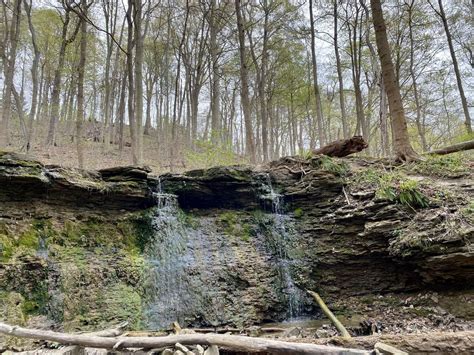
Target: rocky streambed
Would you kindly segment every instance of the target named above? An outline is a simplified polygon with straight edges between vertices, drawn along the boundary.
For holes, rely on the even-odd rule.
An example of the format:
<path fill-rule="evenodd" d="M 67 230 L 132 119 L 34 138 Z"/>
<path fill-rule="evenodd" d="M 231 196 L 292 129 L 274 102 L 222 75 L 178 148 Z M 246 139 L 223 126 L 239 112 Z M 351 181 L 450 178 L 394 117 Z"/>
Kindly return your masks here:
<path fill-rule="evenodd" d="M 322 318 L 318 309 L 305 293 L 306 289 L 318 291 L 329 305 L 347 324 L 354 335 L 378 333 L 385 334 L 472 330 L 474 270 L 473 236 L 474 192 L 472 165 L 449 158 L 438 158 L 409 166 L 393 167 L 384 161 L 353 159 L 337 160 L 321 157 L 310 159 L 288 158 L 257 168 L 243 166 L 221 167 L 156 177 L 144 168 L 124 167 L 91 172 L 44 165 L 20 155 L 0 152 L 0 319 L 8 323 L 69 331 L 101 329 L 126 320 L 134 330 L 159 330 L 176 320 L 183 326 L 198 328 L 224 327 L 255 331 L 276 322 L 287 324 L 286 329 L 275 335 L 286 338 L 324 338 L 335 334 L 330 323 L 310 326 L 295 321 Z M 9 337 L 3 344 L 21 349 L 27 343 Z"/>

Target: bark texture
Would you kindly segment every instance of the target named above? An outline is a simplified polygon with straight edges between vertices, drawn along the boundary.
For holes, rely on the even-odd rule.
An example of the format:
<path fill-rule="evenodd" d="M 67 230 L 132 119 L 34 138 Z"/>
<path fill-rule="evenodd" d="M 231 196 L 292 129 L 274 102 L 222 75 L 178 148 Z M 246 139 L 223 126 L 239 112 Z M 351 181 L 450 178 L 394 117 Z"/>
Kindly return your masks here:
<path fill-rule="evenodd" d="M 355 136 L 349 139 L 345 139 L 334 141 L 323 147 L 312 151 L 313 154 L 321 154 L 333 157 L 343 157 L 362 151 L 368 147 L 367 143 L 362 136 Z"/>

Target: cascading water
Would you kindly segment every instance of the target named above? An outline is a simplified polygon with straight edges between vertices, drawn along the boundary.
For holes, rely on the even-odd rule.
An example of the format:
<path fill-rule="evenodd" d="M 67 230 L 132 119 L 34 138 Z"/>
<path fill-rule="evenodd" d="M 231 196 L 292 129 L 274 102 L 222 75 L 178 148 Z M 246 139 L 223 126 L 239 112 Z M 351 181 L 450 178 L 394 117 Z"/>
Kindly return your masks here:
<path fill-rule="evenodd" d="M 264 194 L 260 196 L 263 200 L 271 202 L 273 225 L 271 229 L 271 233 L 267 237 L 271 239 L 270 243 L 276 254 L 278 267 L 284 294 L 287 300 L 288 308 L 287 316 L 291 319 L 300 315 L 303 311 L 304 299 L 304 292 L 296 286 L 291 271 L 291 267 L 294 261 L 289 257 L 289 252 L 292 234 L 289 230 L 289 223 L 290 217 L 284 214 L 283 207 L 283 195 L 276 193 L 273 188 L 270 175 L 266 173 L 263 186 Z"/>
<path fill-rule="evenodd" d="M 177 197 L 171 194 L 166 194 L 161 191 L 161 182 L 159 182 L 159 190 L 155 195 L 157 205 L 153 222 L 154 238 L 147 249 L 148 275 L 146 282 L 146 301 L 145 316 L 148 326 L 155 329 L 168 327 L 173 321 L 183 321 L 186 297 L 189 293 L 187 289 L 188 283 L 186 279 L 186 273 L 187 255 L 183 253 L 189 240 L 186 230 L 180 221 Z"/>

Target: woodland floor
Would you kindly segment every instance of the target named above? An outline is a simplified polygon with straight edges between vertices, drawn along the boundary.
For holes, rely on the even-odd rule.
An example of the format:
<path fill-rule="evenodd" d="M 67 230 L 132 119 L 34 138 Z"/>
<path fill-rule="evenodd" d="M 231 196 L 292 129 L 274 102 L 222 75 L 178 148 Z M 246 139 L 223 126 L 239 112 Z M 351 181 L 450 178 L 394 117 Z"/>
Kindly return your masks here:
<path fill-rule="evenodd" d="M 44 164 L 59 165 L 66 167 L 78 167 L 76 144 L 71 133 L 71 129 L 61 122 L 58 127 L 56 146 L 46 146 L 47 129 L 46 124 L 35 127 L 35 137 L 28 155 Z M 132 165 L 132 154 L 129 135 L 128 126 L 125 127 L 124 140 L 125 144 L 121 152 L 117 144 L 110 144 L 108 150 L 103 143 L 94 140 L 94 127 L 87 123 L 84 128 L 86 138 L 83 144 L 85 162 L 83 167 L 87 170 L 95 170 L 119 166 Z M 192 169 L 209 167 L 213 165 L 231 165 L 245 162 L 240 156 L 227 154 L 224 158 L 219 153 L 219 148 L 209 149 L 197 147 L 197 153 L 192 153 L 184 148 L 175 153 L 178 157 L 173 167 L 173 172 L 181 172 Z M 144 135 L 143 154 L 143 165 L 149 166 L 154 174 L 159 174 L 170 171 L 170 143 L 159 140 L 156 130 L 152 129 L 149 135 Z M 25 153 L 23 136 L 18 129 L 13 129 L 10 138 L 11 145 L 6 150 Z M 12 122 L 13 127 L 18 122 Z M 178 142 L 178 148 L 182 145 Z"/>

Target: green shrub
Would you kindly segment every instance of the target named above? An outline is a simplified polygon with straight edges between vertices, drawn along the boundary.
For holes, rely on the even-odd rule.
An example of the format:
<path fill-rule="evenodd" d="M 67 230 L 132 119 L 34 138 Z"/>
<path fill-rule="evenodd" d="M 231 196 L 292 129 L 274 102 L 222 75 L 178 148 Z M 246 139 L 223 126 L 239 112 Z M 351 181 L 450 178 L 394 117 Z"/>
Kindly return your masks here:
<path fill-rule="evenodd" d="M 379 180 L 378 187 L 376 191 L 376 197 L 400 203 L 400 204 L 414 208 L 425 208 L 429 206 L 429 202 L 428 198 L 421 190 L 419 184 L 416 180 L 409 179 L 402 175 L 396 173 L 382 174 Z"/>
<path fill-rule="evenodd" d="M 347 175 L 350 169 L 347 163 L 341 160 L 338 160 L 325 155 L 321 155 L 313 158 L 311 162 L 314 167 L 319 168 L 323 170 L 331 173 L 337 176 L 343 176 Z"/>

